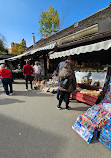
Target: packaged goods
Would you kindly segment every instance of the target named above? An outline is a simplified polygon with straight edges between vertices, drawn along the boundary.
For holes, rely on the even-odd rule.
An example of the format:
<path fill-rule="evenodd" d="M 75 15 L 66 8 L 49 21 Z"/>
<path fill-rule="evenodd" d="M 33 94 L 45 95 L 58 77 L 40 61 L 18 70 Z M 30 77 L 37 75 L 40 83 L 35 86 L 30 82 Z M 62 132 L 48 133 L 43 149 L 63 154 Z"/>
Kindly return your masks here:
<path fill-rule="evenodd" d="M 99 140 L 101 143 L 111 150 L 111 118 L 109 121 L 108 119 L 106 123 L 101 129 Z"/>
<path fill-rule="evenodd" d="M 76 121 L 74 125 L 73 127 L 72 125 L 72 129 L 76 131 L 85 141 L 89 144 L 93 136 L 93 133 L 88 130 L 82 125 L 77 121 Z"/>
<path fill-rule="evenodd" d="M 106 146 L 111 150 L 111 100 L 111 85 L 110 87 L 111 81 L 111 77 L 110 79 L 107 87 L 107 89 L 105 85 L 106 90 L 105 93 L 106 91 L 104 98 L 101 102 L 102 103 L 96 104 L 90 108 L 83 114 L 82 114 L 78 117 L 76 122 L 75 123 L 72 127 L 85 141 L 89 144 L 92 138 L 94 137 L 96 139 L 99 132 L 100 130 L 100 136 L 99 141 Z"/>

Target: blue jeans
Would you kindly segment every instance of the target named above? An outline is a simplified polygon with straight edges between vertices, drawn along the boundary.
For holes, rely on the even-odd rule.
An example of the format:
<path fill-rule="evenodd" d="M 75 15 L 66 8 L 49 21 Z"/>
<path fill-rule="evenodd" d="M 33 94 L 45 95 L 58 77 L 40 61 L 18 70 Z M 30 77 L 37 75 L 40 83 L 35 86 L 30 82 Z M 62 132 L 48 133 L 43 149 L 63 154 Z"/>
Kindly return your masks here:
<path fill-rule="evenodd" d="M 59 101 L 60 92 L 59 87 L 57 90 L 57 95 L 56 97 Z"/>
<path fill-rule="evenodd" d="M 1 79 L 1 80 L 6 94 L 9 95 L 9 93 L 13 93 L 12 86 L 12 79 L 10 78 L 5 78 Z M 8 84 L 10 88 L 10 92 L 9 92 L 8 88 Z"/>

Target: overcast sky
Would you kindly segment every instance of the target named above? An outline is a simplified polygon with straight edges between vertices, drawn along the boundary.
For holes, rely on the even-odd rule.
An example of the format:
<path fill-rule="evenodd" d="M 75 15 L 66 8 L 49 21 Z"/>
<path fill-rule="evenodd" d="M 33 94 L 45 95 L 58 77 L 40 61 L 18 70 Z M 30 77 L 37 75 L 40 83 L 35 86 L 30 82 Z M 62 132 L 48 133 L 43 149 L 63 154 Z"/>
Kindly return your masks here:
<path fill-rule="evenodd" d="M 39 31 L 39 25 L 38 21 L 40 17 L 40 15 L 42 11 L 46 11 L 49 7 L 49 6 L 53 6 L 57 11 L 60 17 L 61 23 L 61 29 L 63 29 L 71 25 L 76 22 L 81 20 L 108 6 L 109 6 L 109 3 L 111 0 L 62 0 L 0 0 L 0 34 L 4 35 L 6 39 L 9 48 L 12 41 L 16 43 L 20 43 L 23 38 L 26 40 L 27 47 L 32 45 L 32 33 L 36 33 L 35 34 L 36 43 L 40 38 Z"/>

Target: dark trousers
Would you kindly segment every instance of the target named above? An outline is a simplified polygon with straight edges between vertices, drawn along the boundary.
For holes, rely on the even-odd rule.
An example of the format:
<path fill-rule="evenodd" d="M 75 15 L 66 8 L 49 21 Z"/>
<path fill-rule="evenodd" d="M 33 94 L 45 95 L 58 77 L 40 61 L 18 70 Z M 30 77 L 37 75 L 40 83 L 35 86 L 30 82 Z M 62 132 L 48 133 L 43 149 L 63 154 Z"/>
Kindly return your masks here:
<path fill-rule="evenodd" d="M 13 93 L 12 84 L 12 79 L 10 78 L 3 78 L 5 79 L 1 79 L 4 89 L 6 94 L 9 95 L 9 93 Z M 10 88 L 10 92 L 9 92 L 8 88 L 8 84 Z"/>
<path fill-rule="evenodd" d="M 25 76 L 26 84 L 26 89 L 28 89 L 28 81 L 30 81 L 31 88 L 32 90 L 32 80 L 33 80 L 32 76 Z"/>
<path fill-rule="evenodd" d="M 63 100 L 64 100 L 66 104 L 66 108 L 70 107 L 69 106 L 68 107 L 69 103 L 70 92 L 58 91 L 60 92 L 59 105 L 60 107 L 61 105 Z"/>

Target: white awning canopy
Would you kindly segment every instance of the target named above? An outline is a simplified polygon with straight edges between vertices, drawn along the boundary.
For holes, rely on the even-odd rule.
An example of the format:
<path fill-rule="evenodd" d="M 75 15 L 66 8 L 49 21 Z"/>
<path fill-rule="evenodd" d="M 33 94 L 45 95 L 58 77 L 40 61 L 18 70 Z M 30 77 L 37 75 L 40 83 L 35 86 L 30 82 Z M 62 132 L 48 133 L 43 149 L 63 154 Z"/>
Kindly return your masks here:
<path fill-rule="evenodd" d="M 54 52 L 54 53 L 49 55 L 50 60 L 51 59 L 55 59 L 56 58 L 68 56 L 76 54 L 84 53 L 88 52 L 99 51 L 103 49 L 104 50 L 106 50 L 110 48 L 111 46 L 111 40 L 106 40 L 108 41 L 104 41 L 96 43 L 83 46 L 78 47 L 68 50 L 60 52 Z"/>
<path fill-rule="evenodd" d="M 22 54 L 16 56 L 6 59 L 7 60 L 14 60 L 22 58 L 24 56 L 31 55 L 39 51 L 44 50 L 53 49 L 55 47 L 56 43 L 55 43 L 42 47 L 38 48 L 27 51 Z"/>
<path fill-rule="evenodd" d="M 5 62 L 5 60 L 0 60 L 0 64 L 4 64 Z"/>
<path fill-rule="evenodd" d="M 30 54 L 30 51 L 28 51 L 24 53 L 10 58 L 6 59 L 7 60 L 14 60 L 19 59 L 24 56 L 26 56 Z"/>
<path fill-rule="evenodd" d="M 42 47 L 32 50 L 31 53 L 32 54 L 36 53 L 38 51 L 44 50 L 53 49 L 55 47 L 56 43 L 55 43 Z"/>

